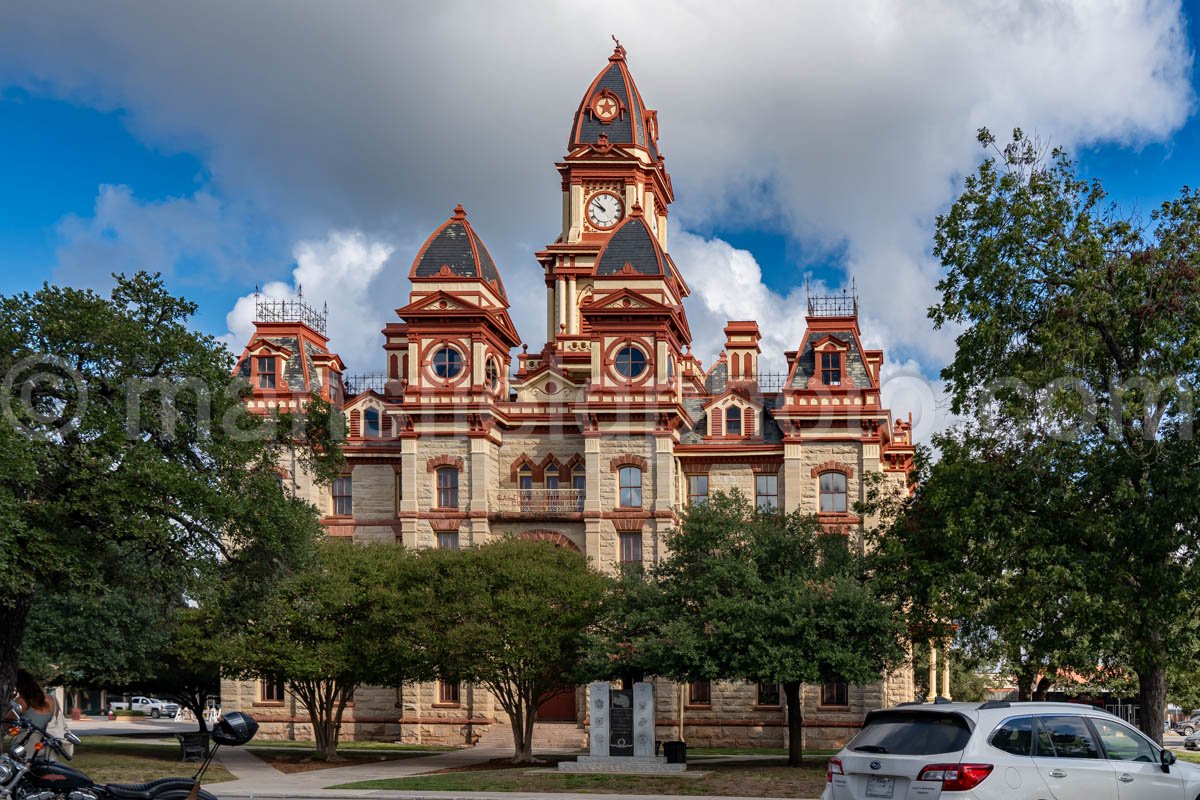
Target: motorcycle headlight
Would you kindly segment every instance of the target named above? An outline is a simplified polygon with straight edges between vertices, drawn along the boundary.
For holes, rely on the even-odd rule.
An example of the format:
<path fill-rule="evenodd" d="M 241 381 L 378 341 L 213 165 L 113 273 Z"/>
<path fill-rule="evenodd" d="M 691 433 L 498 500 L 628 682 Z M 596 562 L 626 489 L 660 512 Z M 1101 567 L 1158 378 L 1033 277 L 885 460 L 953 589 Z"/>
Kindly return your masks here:
<path fill-rule="evenodd" d="M 12 758 L 16 760 L 21 760 L 25 757 L 26 749 L 21 744 L 15 744 L 10 747 L 9 753 Z"/>

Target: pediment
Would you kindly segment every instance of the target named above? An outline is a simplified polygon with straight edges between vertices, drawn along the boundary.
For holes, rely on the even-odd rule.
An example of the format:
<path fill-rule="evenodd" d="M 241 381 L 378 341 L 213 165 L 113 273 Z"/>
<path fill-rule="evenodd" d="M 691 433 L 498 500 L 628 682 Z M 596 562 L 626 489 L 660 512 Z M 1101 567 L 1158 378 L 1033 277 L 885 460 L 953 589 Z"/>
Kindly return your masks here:
<path fill-rule="evenodd" d="M 443 290 L 438 290 L 396 311 L 404 316 L 416 313 L 442 313 L 459 311 L 488 312 L 488 310 L 462 297 L 454 295 Z"/>
<path fill-rule="evenodd" d="M 293 355 L 293 351 L 288 348 L 270 341 L 264 338 L 261 338 L 254 341 L 248 346 L 247 350 L 249 354 L 254 356 L 275 355 L 280 356 L 286 359 Z"/>
<path fill-rule="evenodd" d="M 670 310 L 667 306 L 635 291 L 625 288 L 593 299 L 590 303 L 583 307 L 586 312 L 607 311 L 622 312 L 631 310 L 638 311 L 655 311 L 666 312 Z"/>
<path fill-rule="evenodd" d="M 713 407 L 720 405 L 725 405 L 730 398 L 738 398 L 746 405 L 760 411 L 765 407 L 760 398 L 757 398 L 740 386 L 731 386 L 721 393 L 710 398 L 702 407 L 706 412 Z"/>

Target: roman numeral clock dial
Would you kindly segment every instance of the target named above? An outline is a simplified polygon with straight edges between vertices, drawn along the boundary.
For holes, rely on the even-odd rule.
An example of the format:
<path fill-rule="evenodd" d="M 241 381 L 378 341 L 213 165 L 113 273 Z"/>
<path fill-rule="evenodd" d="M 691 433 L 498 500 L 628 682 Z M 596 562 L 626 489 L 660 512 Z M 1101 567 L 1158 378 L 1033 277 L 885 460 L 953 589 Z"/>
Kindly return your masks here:
<path fill-rule="evenodd" d="M 616 225 L 621 219 L 623 215 L 623 204 L 617 195 L 607 192 L 601 192 L 592 196 L 588 204 L 588 218 L 592 225 L 600 229 L 609 229 Z"/>

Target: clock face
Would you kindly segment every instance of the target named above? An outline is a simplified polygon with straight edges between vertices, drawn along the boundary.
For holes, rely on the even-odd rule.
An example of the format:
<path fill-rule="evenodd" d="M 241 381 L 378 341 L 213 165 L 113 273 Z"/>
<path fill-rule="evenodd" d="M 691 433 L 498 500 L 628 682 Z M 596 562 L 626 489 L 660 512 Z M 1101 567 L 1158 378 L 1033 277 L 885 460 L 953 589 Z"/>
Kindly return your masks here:
<path fill-rule="evenodd" d="M 605 229 L 613 227 L 622 218 L 623 208 L 621 200 L 614 194 L 607 192 L 602 192 L 593 195 L 588 204 L 588 218 L 595 227 Z"/>

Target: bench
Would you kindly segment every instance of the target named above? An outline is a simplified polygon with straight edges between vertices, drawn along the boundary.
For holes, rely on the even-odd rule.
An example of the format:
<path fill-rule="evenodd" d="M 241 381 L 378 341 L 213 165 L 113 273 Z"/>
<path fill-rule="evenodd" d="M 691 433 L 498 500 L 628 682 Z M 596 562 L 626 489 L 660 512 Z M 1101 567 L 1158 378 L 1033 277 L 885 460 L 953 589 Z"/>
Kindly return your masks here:
<path fill-rule="evenodd" d="M 178 733 L 174 734 L 180 745 L 180 761 L 184 762 L 193 761 L 201 761 L 208 756 L 209 732 L 198 732 Z"/>

